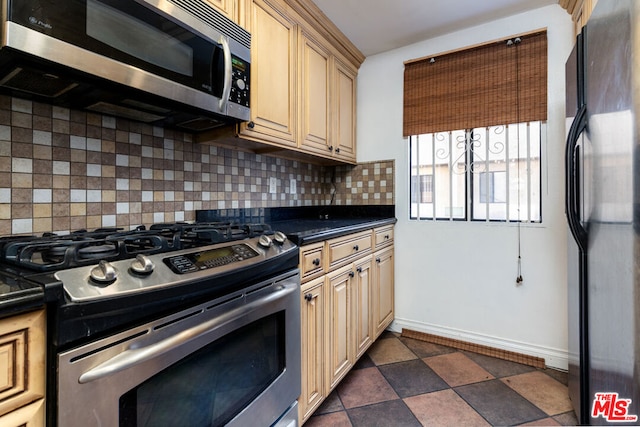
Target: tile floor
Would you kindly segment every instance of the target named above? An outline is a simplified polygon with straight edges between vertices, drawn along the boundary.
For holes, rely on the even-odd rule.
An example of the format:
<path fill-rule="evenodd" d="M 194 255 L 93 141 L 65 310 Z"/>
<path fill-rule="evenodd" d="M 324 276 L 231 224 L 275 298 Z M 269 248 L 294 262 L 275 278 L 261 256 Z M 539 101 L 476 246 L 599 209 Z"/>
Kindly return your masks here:
<path fill-rule="evenodd" d="M 568 397 L 566 373 L 550 369 L 541 370 L 532 367 L 404 337 L 390 332 L 385 332 L 305 424 L 305 427 L 329 426 L 334 427 L 360 426 L 367 427 L 441 426 L 576 425 L 577 422 Z"/>

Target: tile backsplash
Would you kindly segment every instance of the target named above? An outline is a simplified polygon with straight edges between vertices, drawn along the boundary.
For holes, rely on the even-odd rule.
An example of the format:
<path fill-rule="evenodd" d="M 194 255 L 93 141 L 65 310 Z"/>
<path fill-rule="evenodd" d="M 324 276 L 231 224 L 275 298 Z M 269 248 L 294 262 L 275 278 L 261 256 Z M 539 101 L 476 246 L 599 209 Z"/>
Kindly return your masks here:
<path fill-rule="evenodd" d="M 148 125 L 139 122 L 59 107 L 8 96 L 0 96 L 0 235 L 29 233 L 56 232 L 117 226 L 127 229 L 143 224 L 194 220 L 196 209 L 218 209 L 264 207 L 325 205 L 331 203 L 338 205 L 394 205 L 394 161 L 384 161 L 356 165 L 324 166 L 245 152 L 217 146 L 194 143 L 190 134 Z M 275 194 L 269 191 L 275 182 Z"/>

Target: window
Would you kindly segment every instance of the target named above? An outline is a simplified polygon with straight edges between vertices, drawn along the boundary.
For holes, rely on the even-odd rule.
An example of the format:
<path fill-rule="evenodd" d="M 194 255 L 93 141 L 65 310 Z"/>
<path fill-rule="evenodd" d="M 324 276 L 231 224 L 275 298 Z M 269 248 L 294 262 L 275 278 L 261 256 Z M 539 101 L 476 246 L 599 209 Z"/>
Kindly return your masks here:
<path fill-rule="evenodd" d="M 541 222 L 541 143 L 545 127 L 542 122 L 526 123 L 419 135 L 410 137 L 411 165 L 411 219 L 463 220 Z"/>
<path fill-rule="evenodd" d="M 432 203 L 433 197 L 433 175 L 417 175 L 411 177 L 411 193 L 412 203 Z"/>
<path fill-rule="evenodd" d="M 403 135 L 409 139 L 411 187 L 410 210 L 412 219 L 498 221 L 513 222 L 541 222 L 541 162 L 546 126 L 547 104 L 547 40 L 545 31 L 538 31 L 466 49 L 405 62 Z"/>

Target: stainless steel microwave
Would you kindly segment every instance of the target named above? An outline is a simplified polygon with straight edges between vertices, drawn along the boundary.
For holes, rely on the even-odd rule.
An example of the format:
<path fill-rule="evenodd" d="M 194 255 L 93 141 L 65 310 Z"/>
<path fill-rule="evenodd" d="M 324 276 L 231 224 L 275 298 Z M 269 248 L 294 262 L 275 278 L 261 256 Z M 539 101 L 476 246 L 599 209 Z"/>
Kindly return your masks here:
<path fill-rule="evenodd" d="M 225 124 L 249 119 L 250 53 L 251 38 L 249 33 L 216 10 L 204 0 L 0 0 L 2 9 L 0 57 L 0 89 L 12 95 L 152 123 L 184 128 L 192 131 L 205 130 Z"/>

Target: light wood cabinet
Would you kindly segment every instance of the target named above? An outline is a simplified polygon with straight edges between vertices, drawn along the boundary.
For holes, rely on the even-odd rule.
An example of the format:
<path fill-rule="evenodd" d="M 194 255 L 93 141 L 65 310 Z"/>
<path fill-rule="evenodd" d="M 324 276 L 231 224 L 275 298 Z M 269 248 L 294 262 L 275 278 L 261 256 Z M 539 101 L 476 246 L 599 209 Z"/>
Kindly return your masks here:
<path fill-rule="evenodd" d="M 394 237 L 394 230 L 393 226 L 389 226 L 385 227 L 381 227 L 374 230 L 374 249 L 377 250 L 389 244 L 393 243 Z"/>
<path fill-rule="evenodd" d="M 566 9 L 569 14 L 571 15 L 575 25 L 574 29 L 575 35 L 581 33 L 583 26 L 587 23 L 598 0 L 559 0 L 560 6 Z"/>
<path fill-rule="evenodd" d="M 238 126 L 238 135 L 254 152 L 261 153 L 277 152 L 282 156 L 323 159 L 319 162 L 356 164 L 355 126 L 356 104 L 356 79 L 358 67 L 364 58 L 349 61 L 354 55 L 341 54 L 340 48 L 351 43 L 342 38 L 340 42 L 331 42 L 334 31 L 326 31 L 326 26 L 331 26 L 330 21 L 318 21 L 322 13 L 308 1 L 268 0 L 252 0 L 248 28 L 252 35 L 251 86 L 251 120 Z M 325 28 L 323 34 L 317 28 Z M 198 139 L 206 141 L 206 136 Z"/>
<path fill-rule="evenodd" d="M 355 162 L 356 156 L 356 84 L 357 70 L 338 58 L 334 58 L 333 99 L 333 124 L 332 128 L 334 132 L 333 138 L 330 141 L 330 148 L 335 158 L 341 159 L 347 162 Z"/>
<path fill-rule="evenodd" d="M 324 362 L 326 357 L 325 350 L 325 326 L 326 322 L 325 301 L 325 280 L 324 276 L 303 284 L 301 291 L 301 316 L 302 334 L 301 338 L 302 352 L 301 370 L 302 372 L 301 395 L 299 399 L 299 413 L 301 419 L 310 416 L 326 397 Z"/>
<path fill-rule="evenodd" d="M 376 338 L 387 328 L 394 318 L 394 260 L 393 256 L 394 250 L 393 245 L 379 251 L 374 254 L 373 294 L 373 306 L 374 326 L 375 330 L 374 337 Z"/>
<path fill-rule="evenodd" d="M 41 310 L 0 319 L 0 426 L 44 426 L 45 368 L 46 345 L 45 320 L 45 310 Z"/>
<path fill-rule="evenodd" d="M 347 236 L 335 238 L 327 241 L 327 269 L 333 269 L 346 264 L 354 259 L 367 254 L 371 252 L 372 243 L 371 230 L 352 234 Z"/>
<path fill-rule="evenodd" d="M 324 274 L 325 260 L 324 254 L 325 252 L 325 242 L 320 242 L 318 243 L 304 246 L 300 250 L 300 259 L 301 281 L 304 282 L 308 280 Z"/>
<path fill-rule="evenodd" d="M 304 29 L 300 29 L 300 100 L 300 146 L 310 152 L 316 152 L 321 155 L 327 155 L 329 147 L 330 131 L 329 123 L 330 107 L 330 101 L 329 92 L 331 84 L 330 76 L 331 66 L 331 57 L 328 50 L 316 41 L 320 37 Z"/>
<path fill-rule="evenodd" d="M 209 4 L 213 7 L 219 12 L 234 22 L 239 24 L 243 24 L 240 21 L 240 3 L 244 0 L 205 0 L 205 2 Z"/>
<path fill-rule="evenodd" d="M 372 265 L 372 256 L 370 255 L 353 263 L 353 267 L 355 271 L 355 275 L 353 279 L 354 304 L 353 325 L 355 340 L 355 358 L 357 359 L 362 356 L 373 342 L 372 299 L 373 290 Z"/>
<path fill-rule="evenodd" d="M 45 420 L 45 403 L 43 398 L 33 403 L 26 405 L 15 410 L 0 417 L 0 426 L 7 427 L 40 427 L 45 425 L 44 418 Z"/>
<path fill-rule="evenodd" d="M 349 265 L 328 274 L 326 284 L 328 288 L 327 309 L 327 323 L 329 327 L 327 339 L 328 348 L 327 352 L 328 358 L 327 362 L 328 366 L 327 372 L 328 378 L 327 383 L 331 391 L 350 369 L 354 362 L 354 349 L 352 344 L 353 316 L 353 281 L 354 273 L 351 266 Z"/>
<path fill-rule="evenodd" d="M 374 245 L 372 281 L 372 305 L 373 327 L 373 336 L 375 340 L 389 325 L 393 321 L 394 315 L 394 230 L 393 226 L 385 226 L 374 229 L 373 235 Z"/>
<path fill-rule="evenodd" d="M 297 92 L 296 86 L 297 40 L 297 25 L 287 15 L 264 0 L 253 0 L 251 15 L 250 31 L 252 35 L 251 88 L 250 94 L 251 116 L 250 122 L 241 124 L 239 135 L 292 148 L 297 147 L 297 116 L 296 112 Z"/>
<path fill-rule="evenodd" d="M 302 281 L 302 338 L 302 390 L 299 402 L 299 422 L 303 423 L 338 384 L 393 319 L 393 225 L 355 233 L 304 246 L 300 250 L 300 266 Z"/>

